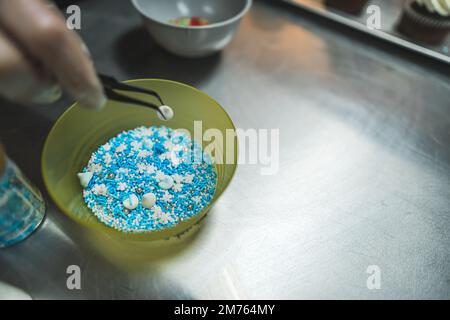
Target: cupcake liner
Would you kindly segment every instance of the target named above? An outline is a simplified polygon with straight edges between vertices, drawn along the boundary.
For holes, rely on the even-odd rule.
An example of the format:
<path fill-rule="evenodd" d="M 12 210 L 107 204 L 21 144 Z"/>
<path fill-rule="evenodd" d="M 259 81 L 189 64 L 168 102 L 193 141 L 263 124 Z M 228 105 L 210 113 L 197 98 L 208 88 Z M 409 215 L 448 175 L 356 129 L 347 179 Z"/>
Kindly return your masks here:
<path fill-rule="evenodd" d="M 402 17 L 397 27 L 400 32 L 414 39 L 430 45 L 438 45 L 446 38 L 450 30 L 450 19 L 439 16 L 432 13 L 424 12 L 418 7 L 414 0 L 407 0 L 405 3 Z"/>
<path fill-rule="evenodd" d="M 410 19 L 419 24 L 429 28 L 438 29 L 450 29 L 450 18 L 446 17 L 442 17 L 436 14 L 432 13 L 423 13 L 415 9 L 415 0 L 409 0 L 405 2 L 404 8 L 404 12 Z"/>

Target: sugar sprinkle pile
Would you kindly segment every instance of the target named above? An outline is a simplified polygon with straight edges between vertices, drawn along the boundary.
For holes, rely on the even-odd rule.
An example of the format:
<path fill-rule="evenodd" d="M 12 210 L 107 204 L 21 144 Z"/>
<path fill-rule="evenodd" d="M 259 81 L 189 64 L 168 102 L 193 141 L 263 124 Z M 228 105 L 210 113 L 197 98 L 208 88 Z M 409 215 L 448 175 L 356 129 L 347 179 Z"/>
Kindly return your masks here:
<path fill-rule="evenodd" d="M 92 155 L 87 165 L 78 176 L 84 189 L 83 196 L 87 205 L 101 222 L 111 227 L 124 232 L 142 232 L 160 230 L 173 226 L 199 213 L 211 202 L 216 188 L 217 176 L 211 156 L 205 153 L 197 142 L 192 140 L 184 131 L 176 130 L 163 126 L 141 127 L 128 131 L 124 131 L 101 146 Z"/>

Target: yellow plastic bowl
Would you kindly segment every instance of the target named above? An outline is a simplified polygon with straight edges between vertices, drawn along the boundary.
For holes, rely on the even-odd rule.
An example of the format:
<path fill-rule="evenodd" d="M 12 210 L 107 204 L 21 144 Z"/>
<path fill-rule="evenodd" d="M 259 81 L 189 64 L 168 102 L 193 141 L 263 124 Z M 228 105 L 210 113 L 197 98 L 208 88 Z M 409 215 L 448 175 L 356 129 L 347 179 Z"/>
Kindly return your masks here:
<path fill-rule="evenodd" d="M 164 102 L 174 110 L 174 117 L 169 121 L 161 121 L 154 110 L 143 107 L 110 101 L 102 111 L 98 112 L 82 109 L 77 103 L 68 109 L 58 120 L 52 129 L 45 143 L 42 158 L 42 170 L 44 181 L 50 195 L 60 209 L 72 219 L 87 227 L 99 232 L 103 231 L 122 239 L 139 240 L 156 240 L 165 239 L 179 234 L 193 226 L 204 216 L 230 183 L 237 166 L 237 139 L 235 134 L 229 142 L 225 133 L 227 129 L 235 130 L 232 120 L 221 106 L 213 99 L 206 94 L 192 87 L 172 81 L 155 79 L 143 79 L 126 81 L 131 84 L 156 91 L 162 96 Z M 143 233 L 124 233 L 111 228 L 101 223 L 94 215 L 86 205 L 82 196 L 82 188 L 78 180 L 77 175 L 87 163 L 92 153 L 100 146 L 116 135 L 124 130 L 128 130 L 141 126 L 164 125 L 174 129 L 187 129 L 194 138 L 194 121 L 202 120 L 203 132 L 211 127 L 221 130 L 224 140 L 224 146 L 230 145 L 234 147 L 234 159 L 233 164 L 215 164 L 218 175 L 217 189 L 210 205 L 197 215 L 170 228 L 160 231 L 151 231 Z M 147 95 L 137 94 L 129 94 L 135 98 L 155 100 Z M 215 158 L 221 157 L 220 152 L 216 152 Z M 209 144 L 202 141 L 203 148 Z"/>

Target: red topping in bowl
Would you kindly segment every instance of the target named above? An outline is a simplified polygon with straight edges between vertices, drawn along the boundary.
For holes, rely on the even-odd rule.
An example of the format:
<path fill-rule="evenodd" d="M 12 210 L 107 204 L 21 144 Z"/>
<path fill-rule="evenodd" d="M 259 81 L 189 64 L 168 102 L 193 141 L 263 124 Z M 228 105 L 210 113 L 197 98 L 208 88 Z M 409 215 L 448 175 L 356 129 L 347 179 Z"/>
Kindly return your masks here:
<path fill-rule="evenodd" d="M 195 16 L 191 17 L 182 17 L 175 19 L 173 19 L 169 20 L 169 23 L 180 26 L 202 26 L 210 24 L 208 23 L 210 22 L 206 19 L 198 16 Z"/>

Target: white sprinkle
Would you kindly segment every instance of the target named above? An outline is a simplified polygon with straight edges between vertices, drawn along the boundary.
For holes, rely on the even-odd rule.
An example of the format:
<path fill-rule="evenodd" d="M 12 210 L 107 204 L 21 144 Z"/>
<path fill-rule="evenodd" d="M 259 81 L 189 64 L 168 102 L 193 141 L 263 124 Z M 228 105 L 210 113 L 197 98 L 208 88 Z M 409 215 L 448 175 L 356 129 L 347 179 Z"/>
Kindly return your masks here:
<path fill-rule="evenodd" d="M 154 144 L 151 140 L 147 139 L 145 139 L 143 143 L 143 147 L 147 148 L 148 149 L 152 149 L 152 148 Z"/>
<path fill-rule="evenodd" d="M 152 208 L 152 212 L 154 213 L 154 217 L 157 218 L 158 218 L 162 215 L 163 211 L 162 211 L 161 207 L 160 207 L 156 205 Z"/>
<path fill-rule="evenodd" d="M 172 187 L 174 184 L 173 179 L 169 176 L 164 176 L 163 178 L 159 179 L 159 182 L 158 186 L 163 189 L 167 189 L 165 190 L 172 188 Z"/>
<path fill-rule="evenodd" d="M 127 147 L 126 144 L 122 143 L 114 150 L 118 153 L 123 152 L 125 150 L 126 150 Z"/>
<path fill-rule="evenodd" d="M 128 187 L 128 185 L 127 184 L 123 182 L 119 182 L 117 188 L 118 191 L 125 191 Z"/>
<path fill-rule="evenodd" d="M 162 171 L 158 170 L 156 172 L 156 178 L 158 181 L 165 177 L 165 175 Z"/>
<path fill-rule="evenodd" d="M 138 163 L 137 166 L 138 172 L 142 174 L 143 173 L 146 171 L 147 165 L 143 163 Z"/>
<path fill-rule="evenodd" d="M 182 185 L 181 183 L 177 183 L 173 185 L 172 189 L 177 192 L 181 192 L 182 190 Z"/>
<path fill-rule="evenodd" d="M 162 162 L 163 161 L 166 159 L 170 160 L 172 157 L 171 152 L 166 152 L 161 154 L 160 153 L 159 158 Z"/>
<path fill-rule="evenodd" d="M 91 191 L 84 189 L 83 192 L 83 197 L 85 198 L 91 195 L 93 193 Z"/>
<path fill-rule="evenodd" d="M 151 193 L 148 193 L 144 195 L 142 199 L 142 205 L 146 208 L 151 208 L 155 205 L 156 201 L 156 197 L 155 194 Z"/>
<path fill-rule="evenodd" d="M 89 166 L 88 165 L 88 170 L 91 172 L 96 173 L 100 173 L 102 170 L 102 165 L 100 164 L 93 164 Z"/>
<path fill-rule="evenodd" d="M 101 195 L 105 196 L 108 195 L 108 190 L 105 184 L 99 184 L 101 185 L 96 184 L 92 189 L 92 192 L 96 195 Z"/>
<path fill-rule="evenodd" d="M 170 214 L 171 213 L 162 213 L 159 218 L 161 223 L 166 224 L 172 221 L 173 221 L 173 219 Z"/>
<path fill-rule="evenodd" d="M 166 140 L 163 145 L 168 151 L 172 151 L 174 145 L 173 144 L 170 140 Z"/>
<path fill-rule="evenodd" d="M 139 199 L 138 198 L 135 194 L 132 194 L 126 198 L 123 202 L 123 204 L 126 209 L 133 210 L 137 207 L 139 203 Z"/>
<path fill-rule="evenodd" d="M 151 174 L 155 172 L 156 172 L 157 168 L 153 165 L 151 164 L 147 166 L 146 170 L 147 174 Z"/>
<path fill-rule="evenodd" d="M 162 200 L 167 202 L 171 202 L 172 198 L 173 200 L 173 195 L 171 194 L 167 191 L 165 191 L 163 197 L 161 198 Z"/>
<path fill-rule="evenodd" d="M 181 162 L 179 158 L 175 156 L 172 156 L 171 159 L 171 165 L 174 167 L 178 167 Z"/>
<path fill-rule="evenodd" d="M 142 144 L 136 141 L 132 141 L 134 142 L 131 142 L 131 145 L 135 151 L 139 151 L 137 150 L 141 149 L 142 146 L 140 145 Z"/>
<path fill-rule="evenodd" d="M 93 176 L 93 173 L 91 172 L 84 172 L 82 173 L 78 173 L 78 177 L 80 181 L 81 186 L 84 188 L 86 188 L 88 185 Z"/>
<path fill-rule="evenodd" d="M 192 174 L 188 174 L 184 176 L 183 181 L 186 183 L 192 183 L 193 181 L 194 175 Z"/>
<path fill-rule="evenodd" d="M 140 152 L 139 150 L 137 157 L 142 158 L 144 158 L 152 155 L 152 152 L 151 152 L 147 150 L 141 150 Z"/>
<path fill-rule="evenodd" d="M 144 136 L 150 136 L 154 133 L 153 132 L 152 128 L 142 127 L 142 129 L 140 131 L 141 135 Z"/>
<path fill-rule="evenodd" d="M 174 112 L 172 108 L 166 105 L 163 105 L 159 107 L 159 109 L 164 116 L 166 118 L 163 118 L 161 114 L 158 112 L 157 114 L 160 119 L 163 120 L 167 121 L 172 119 L 174 115 Z"/>
<path fill-rule="evenodd" d="M 197 204 L 199 204 L 201 201 L 201 197 L 199 196 L 196 196 L 192 197 L 192 200 Z"/>
<path fill-rule="evenodd" d="M 166 127 L 162 127 L 158 128 L 158 135 L 161 137 L 167 138 L 169 133 L 168 128 Z"/>
<path fill-rule="evenodd" d="M 106 153 L 103 157 L 103 160 L 106 165 L 109 165 L 111 163 L 112 159 L 112 157 L 110 153 Z"/>
<path fill-rule="evenodd" d="M 183 180 L 183 176 L 179 174 L 173 174 L 172 176 L 173 180 L 177 183 L 181 183 Z"/>

